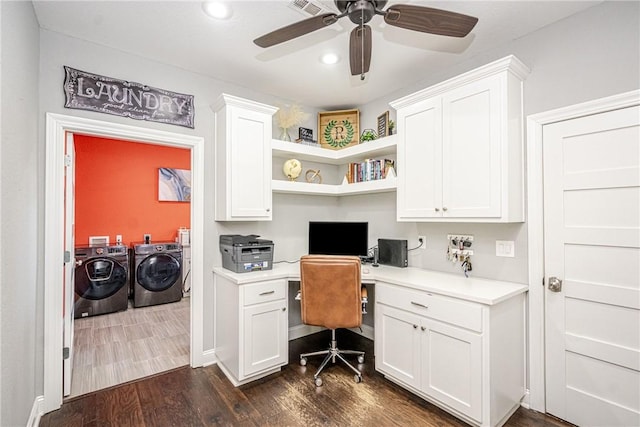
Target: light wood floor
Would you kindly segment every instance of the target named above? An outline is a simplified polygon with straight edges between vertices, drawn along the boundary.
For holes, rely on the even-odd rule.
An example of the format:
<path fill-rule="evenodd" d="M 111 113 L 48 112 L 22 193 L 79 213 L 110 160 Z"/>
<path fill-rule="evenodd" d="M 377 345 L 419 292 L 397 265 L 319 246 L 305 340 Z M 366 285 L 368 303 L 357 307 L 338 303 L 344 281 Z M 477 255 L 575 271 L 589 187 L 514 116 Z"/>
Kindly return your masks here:
<path fill-rule="evenodd" d="M 183 298 L 180 302 L 137 308 L 130 307 L 126 311 L 85 318 L 75 319 L 74 334 L 74 354 L 71 391 L 69 398 L 75 397 L 116 385 L 169 370 L 189 364 L 190 324 L 190 298 Z"/>

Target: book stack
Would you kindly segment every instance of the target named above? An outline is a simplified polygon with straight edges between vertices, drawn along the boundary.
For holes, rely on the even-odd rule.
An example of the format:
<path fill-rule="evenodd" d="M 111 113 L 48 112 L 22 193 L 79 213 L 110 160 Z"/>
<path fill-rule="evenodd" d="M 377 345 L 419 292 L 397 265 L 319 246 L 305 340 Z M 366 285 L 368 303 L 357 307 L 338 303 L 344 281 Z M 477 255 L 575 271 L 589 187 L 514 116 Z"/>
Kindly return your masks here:
<path fill-rule="evenodd" d="M 348 183 L 353 183 L 370 181 L 382 179 L 385 179 L 391 168 L 394 168 L 394 161 L 390 159 L 366 159 L 362 162 L 355 162 L 348 165 L 347 175 L 346 175 Z"/>

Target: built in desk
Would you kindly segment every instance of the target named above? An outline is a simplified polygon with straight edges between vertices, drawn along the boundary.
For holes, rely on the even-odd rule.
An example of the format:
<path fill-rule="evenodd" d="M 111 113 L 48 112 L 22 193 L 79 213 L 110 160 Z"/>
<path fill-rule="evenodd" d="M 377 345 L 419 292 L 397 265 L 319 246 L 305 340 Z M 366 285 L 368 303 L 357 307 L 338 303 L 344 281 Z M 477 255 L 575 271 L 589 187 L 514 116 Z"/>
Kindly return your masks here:
<path fill-rule="evenodd" d="M 515 283 L 470 277 L 421 269 L 363 265 L 362 283 L 374 285 L 375 295 L 374 319 L 375 367 L 385 377 L 473 425 L 492 426 L 503 424 L 516 409 L 525 393 L 525 302 L 527 286 Z M 275 264 L 272 270 L 247 273 L 235 273 L 220 267 L 214 267 L 215 329 L 214 344 L 217 361 L 221 369 L 233 384 L 237 386 L 279 371 L 288 362 L 289 320 L 289 282 L 300 281 L 299 264 Z"/>

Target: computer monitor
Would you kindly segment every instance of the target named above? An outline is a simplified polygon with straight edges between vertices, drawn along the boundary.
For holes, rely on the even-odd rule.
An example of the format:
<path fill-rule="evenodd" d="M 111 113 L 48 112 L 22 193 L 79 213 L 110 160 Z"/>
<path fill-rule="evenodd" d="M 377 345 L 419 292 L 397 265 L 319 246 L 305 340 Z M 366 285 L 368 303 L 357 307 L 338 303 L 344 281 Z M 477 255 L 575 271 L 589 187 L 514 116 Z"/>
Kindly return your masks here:
<path fill-rule="evenodd" d="M 368 222 L 312 222 L 309 222 L 309 254 L 338 255 L 343 255 L 368 256 Z"/>

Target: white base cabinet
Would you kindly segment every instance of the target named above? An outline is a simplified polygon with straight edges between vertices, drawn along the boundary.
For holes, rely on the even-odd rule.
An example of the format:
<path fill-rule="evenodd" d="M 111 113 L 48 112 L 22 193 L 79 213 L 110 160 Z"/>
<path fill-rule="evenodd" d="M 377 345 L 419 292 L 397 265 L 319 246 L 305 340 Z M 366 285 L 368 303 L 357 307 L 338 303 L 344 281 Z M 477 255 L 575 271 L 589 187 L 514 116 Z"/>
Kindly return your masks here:
<path fill-rule="evenodd" d="M 251 284 L 240 285 L 220 275 L 214 274 L 215 325 L 214 344 L 219 366 L 233 384 L 237 386 L 270 374 L 279 371 L 280 367 L 288 363 L 288 326 L 287 303 L 287 283 L 285 279 L 263 281 Z"/>
<path fill-rule="evenodd" d="M 503 424 L 519 405 L 524 393 L 524 294 L 517 295 L 507 300 L 491 306 L 425 292 L 385 283 L 376 283 L 375 358 L 376 369 L 395 382 L 470 423 L 479 426 L 494 426 Z"/>

